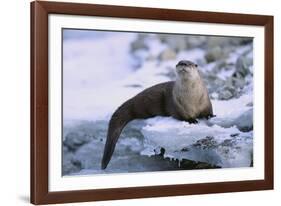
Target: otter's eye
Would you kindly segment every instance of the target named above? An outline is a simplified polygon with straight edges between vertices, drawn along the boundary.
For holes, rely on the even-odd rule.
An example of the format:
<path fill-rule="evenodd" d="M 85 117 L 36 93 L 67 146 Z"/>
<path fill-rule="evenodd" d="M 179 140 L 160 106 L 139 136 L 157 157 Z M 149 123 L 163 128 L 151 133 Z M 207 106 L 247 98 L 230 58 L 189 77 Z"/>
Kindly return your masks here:
<path fill-rule="evenodd" d="M 198 66 L 196 63 L 195 65 L 196 69 Z"/>

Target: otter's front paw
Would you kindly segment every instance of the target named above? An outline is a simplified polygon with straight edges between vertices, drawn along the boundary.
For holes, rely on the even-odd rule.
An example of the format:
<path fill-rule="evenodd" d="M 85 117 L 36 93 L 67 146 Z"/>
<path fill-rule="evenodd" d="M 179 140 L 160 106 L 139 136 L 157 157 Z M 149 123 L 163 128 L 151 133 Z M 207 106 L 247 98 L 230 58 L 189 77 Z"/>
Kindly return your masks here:
<path fill-rule="evenodd" d="M 191 119 L 193 118 L 186 120 L 191 124 L 197 124 L 199 122 L 195 119 Z"/>
<path fill-rule="evenodd" d="M 206 118 L 207 120 L 211 118 L 216 117 L 216 115 L 210 114 L 212 115 L 208 115 Z"/>

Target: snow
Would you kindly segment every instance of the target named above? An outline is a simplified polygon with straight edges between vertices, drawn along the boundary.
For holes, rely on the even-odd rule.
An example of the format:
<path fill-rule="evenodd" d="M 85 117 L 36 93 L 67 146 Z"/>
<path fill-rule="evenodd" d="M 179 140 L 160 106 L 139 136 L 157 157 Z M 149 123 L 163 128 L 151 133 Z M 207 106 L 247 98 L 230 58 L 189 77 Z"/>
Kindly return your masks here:
<path fill-rule="evenodd" d="M 162 74 L 169 72 L 180 59 L 188 59 L 195 62 L 204 57 L 205 52 L 202 48 L 197 48 L 179 52 L 176 59 L 160 62 L 156 60 L 147 60 L 142 62 L 139 68 L 135 68 L 134 58 L 128 54 L 130 49 L 130 44 L 136 37 L 136 33 L 126 33 L 110 32 L 105 35 L 100 34 L 93 37 L 83 34 L 83 38 L 73 41 L 70 32 L 64 42 L 63 75 L 63 99 L 63 115 L 65 127 L 74 127 L 76 121 L 90 121 L 95 122 L 101 120 L 106 124 L 114 110 L 124 102 L 146 88 L 161 82 L 169 81 L 170 77 Z M 228 100 L 222 100 L 212 99 L 213 111 L 216 116 L 208 120 L 199 120 L 199 124 L 191 124 L 168 117 L 158 117 L 142 120 L 143 124 L 139 129 L 144 138 L 143 140 L 133 137 L 121 139 L 116 146 L 117 150 L 119 146 L 124 148 L 128 147 L 134 152 L 138 152 L 142 155 L 147 156 L 155 155 L 161 147 L 165 149 L 165 157 L 205 162 L 223 167 L 250 167 L 252 157 L 253 131 L 253 106 L 249 106 L 253 102 L 252 85 L 250 83 L 242 96 Z M 86 151 L 94 151 L 99 143 L 92 142 L 85 147 L 79 149 L 77 158 L 85 162 L 86 168 L 80 174 L 93 172 L 92 168 L 100 165 L 92 165 L 92 159 L 85 161 Z M 146 41 L 148 42 L 150 54 L 156 55 L 167 48 L 158 39 L 150 37 Z M 227 62 L 236 62 L 238 56 L 252 48 L 246 45 L 238 49 L 228 57 Z M 233 74 L 233 70 L 223 70 L 217 75 L 224 80 Z M 212 72 L 216 62 L 212 62 L 204 67 L 204 72 Z M 147 55 L 144 51 L 138 54 L 143 61 Z M 119 171 L 116 167 L 114 171 Z M 103 150 L 99 147 L 98 151 Z M 101 172 L 99 169 L 94 171 Z M 103 139 L 106 137 L 97 137 Z M 101 39 L 106 41 L 99 41 Z"/>
<path fill-rule="evenodd" d="M 190 160 L 206 162 L 224 167 L 250 166 L 251 150 L 246 149 L 252 144 L 252 131 L 248 132 L 242 132 L 240 128 L 251 128 L 253 120 L 253 110 L 246 105 L 252 100 L 250 95 L 245 95 L 240 98 L 227 101 L 212 100 L 215 117 L 208 120 L 199 120 L 199 124 L 191 124 L 168 117 L 157 117 L 146 120 L 147 125 L 141 130 L 145 137 L 145 150 L 141 152 L 144 155 L 155 155 L 155 148 L 163 147 L 166 151 L 165 155 L 168 157 L 181 159 L 185 158 Z M 212 145 L 215 149 L 211 147 L 204 150 L 194 148 L 193 145 L 199 140 L 206 138 L 211 136 L 216 143 Z M 233 145 L 225 146 L 228 150 L 232 150 L 232 157 L 225 156 L 219 144 L 231 139 L 234 140 L 235 146 L 238 147 L 238 146 L 245 149 L 237 152 Z M 182 148 L 190 147 L 189 152 L 181 152 Z M 239 136 L 239 138 L 233 139 L 232 136 Z M 210 159 L 205 159 L 206 156 Z"/>
<path fill-rule="evenodd" d="M 105 118 L 105 116 L 111 113 L 113 109 L 112 101 L 114 98 L 114 106 L 119 104 L 125 99 L 137 92 L 131 91 L 125 91 L 120 94 L 120 89 L 114 89 L 116 88 L 120 88 L 119 81 L 131 74 L 133 72 L 131 69 L 133 62 L 131 58 L 128 58 L 129 47 L 129 43 L 136 38 L 136 34 L 132 33 L 117 33 L 109 33 L 103 37 L 96 38 L 83 38 L 77 41 L 66 39 L 63 45 L 63 87 L 64 89 L 63 94 L 64 102 L 63 100 L 64 116 L 64 120 L 89 120 Z M 104 45 L 104 41 L 98 41 L 102 38 L 108 43 Z M 105 94 L 109 92 L 110 96 Z M 119 98 L 121 95 L 122 99 Z"/>

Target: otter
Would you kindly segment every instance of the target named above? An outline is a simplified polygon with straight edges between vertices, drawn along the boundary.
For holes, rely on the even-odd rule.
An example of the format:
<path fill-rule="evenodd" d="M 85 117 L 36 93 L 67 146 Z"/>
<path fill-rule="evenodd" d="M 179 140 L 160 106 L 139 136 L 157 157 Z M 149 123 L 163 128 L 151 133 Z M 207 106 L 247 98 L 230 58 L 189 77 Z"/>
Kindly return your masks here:
<path fill-rule="evenodd" d="M 122 131 L 126 124 L 135 119 L 144 119 L 159 116 L 170 116 L 176 119 L 186 121 L 190 123 L 197 123 L 196 118 L 209 118 L 214 116 L 211 102 L 208 93 L 208 91 L 198 70 L 198 65 L 188 60 L 180 60 L 176 66 L 176 80 L 158 84 L 146 89 L 121 105 L 113 114 L 110 120 L 108 130 L 101 166 L 102 170 L 106 168 L 112 156 L 118 139 Z"/>

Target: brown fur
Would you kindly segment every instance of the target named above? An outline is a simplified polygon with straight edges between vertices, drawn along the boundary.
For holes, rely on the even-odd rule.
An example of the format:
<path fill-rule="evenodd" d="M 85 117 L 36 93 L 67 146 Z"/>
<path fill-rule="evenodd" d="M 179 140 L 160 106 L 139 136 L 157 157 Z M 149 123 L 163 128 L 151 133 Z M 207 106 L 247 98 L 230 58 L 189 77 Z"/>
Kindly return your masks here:
<path fill-rule="evenodd" d="M 188 61 L 180 61 L 176 67 L 178 76 L 176 81 L 172 81 L 161 83 L 146 89 L 124 103 L 115 111 L 110 120 L 107 137 L 102 162 L 102 169 L 106 168 L 114 151 L 117 141 L 123 129 L 127 123 L 135 119 L 144 119 L 157 116 L 171 116 L 177 119 L 187 121 L 191 123 L 197 123 L 196 118 L 210 117 L 213 116 L 212 106 L 208 94 L 208 92 L 200 76 L 195 64 Z"/>

